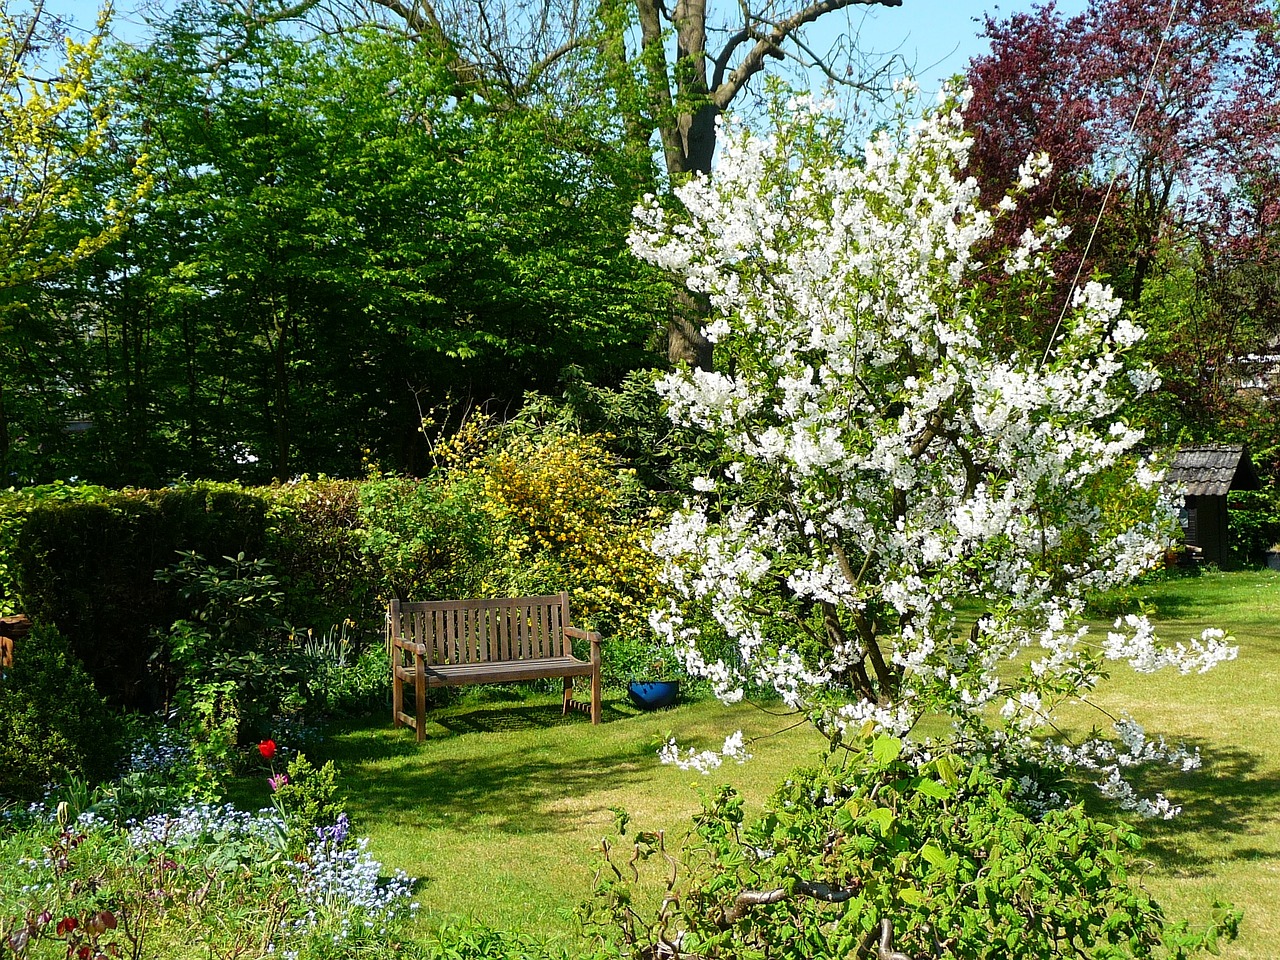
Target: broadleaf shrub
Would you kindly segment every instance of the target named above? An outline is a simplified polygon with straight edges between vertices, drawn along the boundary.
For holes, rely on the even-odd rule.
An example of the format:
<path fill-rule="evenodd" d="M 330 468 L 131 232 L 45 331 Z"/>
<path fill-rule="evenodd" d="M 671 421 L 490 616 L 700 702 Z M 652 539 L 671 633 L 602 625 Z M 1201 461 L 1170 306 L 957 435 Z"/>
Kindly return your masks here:
<path fill-rule="evenodd" d="M 575 618 L 613 636 L 642 629 L 656 597 L 656 564 L 646 545 L 652 528 L 646 497 L 631 469 L 622 466 L 607 450 L 602 437 L 548 430 L 529 435 L 516 433 L 467 470 L 483 493 L 483 505 L 494 520 L 495 552 L 481 589 L 488 595 L 542 594 L 568 590 Z"/>
<path fill-rule="evenodd" d="M 1229 540 L 1233 558 L 1237 563 L 1250 564 L 1262 562 L 1267 552 L 1280 543 L 1280 488 L 1272 487 L 1256 491 L 1233 491 L 1228 494 Z"/>
<path fill-rule="evenodd" d="M 154 630 L 178 619 L 183 611 L 173 592 L 155 580 L 155 571 L 171 564 L 180 549 L 216 556 L 259 553 L 263 545 L 265 505 L 258 497 L 228 485 L 195 484 L 161 491 L 123 491 L 86 500 L 75 498 L 40 498 L 23 511 L 7 561 L 24 610 L 32 619 L 54 624 L 62 631 L 104 694 L 114 703 L 134 707 L 156 707 L 163 699 L 164 679 L 154 677 L 147 668 L 155 651 Z"/>
<path fill-rule="evenodd" d="M 684 850 L 669 852 L 661 835 L 641 832 L 605 845 L 605 859 L 586 916 L 616 955 L 727 958 L 802 957 L 819 960 L 871 955 L 887 929 L 893 947 L 912 957 L 992 958 L 1077 956 L 1082 958 L 1181 957 L 1235 936 L 1240 914 L 1221 905 L 1200 931 L 1170 921 L 1125 867 L 1140 843 L 1128 826 L 1094 820 L 1078 806 L 1040 811 L 1019 800 L 1017 783 L 970 759 L 947 754 L 907 758 L 901 741 L 882 735 L 835 762 L 793 774 L 774 794 L 760 818 L 747 823 L 741 796 L 727 786 L 706 801 Z M 645 900 L 641 877 L 662 891 L 660 905 Z M 653 879 L 631 869 L 641 861 L 650 864 Z"/>

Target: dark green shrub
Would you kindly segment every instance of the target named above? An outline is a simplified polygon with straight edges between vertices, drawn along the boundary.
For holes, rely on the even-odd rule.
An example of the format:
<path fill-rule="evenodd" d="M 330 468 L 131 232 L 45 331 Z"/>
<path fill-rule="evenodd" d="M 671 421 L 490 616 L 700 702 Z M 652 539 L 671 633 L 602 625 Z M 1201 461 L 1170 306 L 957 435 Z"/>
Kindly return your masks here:
<path fill-rule="evenodd" d="M 45 485 L 0 491 L 0 617 L 23 612 L 16 579 L 17 573 L 12 560 L 15 553 L 18 536 L 31 510 L 42 504 L 65 502 L 100 502 L 116 495 L 114 491 L 104 487 L 68 484 L 58 481 Z"/>
<path fill-rule="evenodd" d="M 62 632 L 103 693 L 114 703 L 125 705 L 154 704 L 158 691 L 149 685 L 147 667 L 153 648 L 149 637 L 154 626 L 173 619 L 169 595 L 154 579 L 154 570 L 173 561 L 172 544 L 162 533 L 161 518 L 155 507 L 142 499 L 117 496 L 108 503 L 52 503 L 32 508 L 20 532 L 13 560 L 23 606 L 33 621 L 53 624 Z"/>
<path fill-rule="evenodd" d="M 170 565 L 180 549 L 220 556 L 262 549 L 266 504 L 259 498 L 226 485 L 196 484 L 159 491 L 126 491 L 95 498 L 93 502 L 45 498 L 36 501 L 24 512 L 8 559 L 23 609 L 32 619 L 57 625 L 102 691 L 114 704 L 154 708 L 163 700 L 166 678 L 153 676 L 147 668 L 155 652 L 154 630 L 167 627 L 186 612 L 173 591 L 155 580 L 155 571 Z"/>
<path fill-rule="evenodd" d="M 96 782 L 108 778 L 117 768 L 121 755 L 119 719 L 98 693 L 86 671 L 55 627 L 38 624 L 18 646 L 13 663 L 0 680 L 0 798 L 23 800 L 39 798 L 48 785 L 62 784 L 73 778 Z"/>
<path fill-rule="evenodd" d="M 360 487 L 361 540 L 364 554 L 379 569 L 380 602 L 393 597 L 416 600 L 477 596 L 492 549 L 491 519 L 481 506 L 482 490 L 467 482 L 446 483 L 395 478 L 380 478 L 364 482 Z"/>
<path fill-rule="evenodd" d="M 364 551 L 364 520 L 361 514 L 360 482 L 317 478 L 257 489 L 253 491 L 269 503 L 268 541 L 264 557 L 272 563 L 285 592 L 284 616 L 292 623 L 321 631 L 350 619 L 366 630 L 376 628 L 381 633 L 386 597 L 381 586 L 379 565 Z"/>
<path fill-rule="evenodd" d="M 212 564 L 196 553 L 184 553 L 178 562 L 156 574 L 157 581 L 171 585 L 189 610 L 188 617 L 175 621 L 163 636 L 163 650 L 178 682 L 177 702 L 182 723 L 189 723 L 199 716 L 208 715 L 213 723 L 205 725 L 210 731 L 228 726 L 233 717 L 235 737 L 241 744 L 265 731 L 299 683 L 300 677 L 289 632 L 279 614 L 284 595 L 266 561 L 247 559 L 243 554 Z"/>
<path fill-rule="evenodd" d="M 1270 488 L 1257 491 L 1234 491 L 1228 494 L 1230 545 L 1234 560 L 1238 563 L 1250 564 L 1263 562 L 1267 552 L 1280 541 L 1280 490 Z"/>

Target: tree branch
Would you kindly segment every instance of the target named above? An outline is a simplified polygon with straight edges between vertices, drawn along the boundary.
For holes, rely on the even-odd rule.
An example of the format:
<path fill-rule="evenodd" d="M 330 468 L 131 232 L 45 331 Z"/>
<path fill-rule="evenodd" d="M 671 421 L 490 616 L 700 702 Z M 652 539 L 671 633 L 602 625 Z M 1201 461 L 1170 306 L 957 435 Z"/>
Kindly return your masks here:
<path fill-rule="evenodd" d="M 841 903 L 852 899 L 861 890 L 862 884 L 856 881 L 848 887 L 836 887 L 820 882 L 796 879 L 792 890 L 782 887 L 769 890 L 741 890 L 735 897 L 733 903 L 720 920 L 721 926 L 727 928 L 745 916 L 750 909 L 756 906 L 776 903 L 799 896 L 831 903 Z"/>
<path fill-rule="evenodd" d="M 713 59 L 716 69 L 714 76 L 718 81 L 712 85 L 711 98 L 718 109 L 725 110 L 748 80 L 762 69 L 766 57 L 779 55 L 782 45 L 801 28 L 827 14 L 855 5 L 901 6 L 903 0 L 818 0 L 786 18 L 777 21 L 767 35 L 758 38 L 739 64 L 725 75 L 729 59 L 737 48 L 753 36 L 750 23 L 728 40 L 720 53 Z"/>

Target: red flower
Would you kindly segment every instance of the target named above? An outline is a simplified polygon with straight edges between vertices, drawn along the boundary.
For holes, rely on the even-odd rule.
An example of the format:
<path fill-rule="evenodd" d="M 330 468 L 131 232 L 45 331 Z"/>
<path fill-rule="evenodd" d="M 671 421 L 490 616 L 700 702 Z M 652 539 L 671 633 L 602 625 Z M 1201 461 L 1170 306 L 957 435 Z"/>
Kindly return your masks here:
<path fill-rule="evenodd" d="M 68 916 L 60 920 L 56 928 L 57 935 L 61 937 L 66 935 L 76 929 L 78 925 L 78 921 L 76 917 L 72 916 Z"/>
<path fill-rule="evenodd" d="M 268 739 L 261 742 L 258 747 L 260 753 L 264 759 L 270 760 L 275 756 L 277 748 L 274 740 Z"/>

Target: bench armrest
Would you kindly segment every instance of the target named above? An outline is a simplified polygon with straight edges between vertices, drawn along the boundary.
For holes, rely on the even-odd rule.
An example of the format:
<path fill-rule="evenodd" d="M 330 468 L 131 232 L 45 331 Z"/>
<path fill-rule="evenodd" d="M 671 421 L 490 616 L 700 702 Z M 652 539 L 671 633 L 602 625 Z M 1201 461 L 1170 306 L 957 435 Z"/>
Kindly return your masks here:
<path fill-rule="evenodd" d="M 603 637 L 599 632 L 586 630 L 570 626 L 564 626 L 563 631 L 565 636 L 574 639 L 586 640 L 593 644 L 597 644 L 603 642 Z"/>

